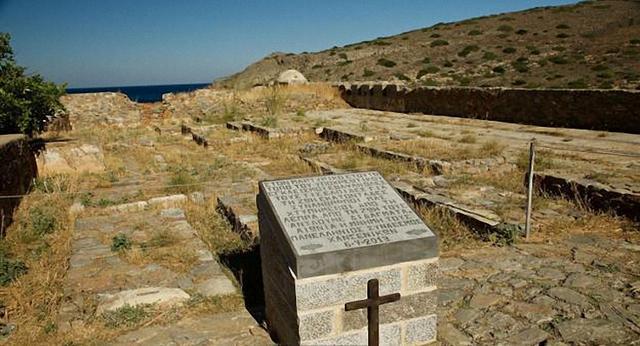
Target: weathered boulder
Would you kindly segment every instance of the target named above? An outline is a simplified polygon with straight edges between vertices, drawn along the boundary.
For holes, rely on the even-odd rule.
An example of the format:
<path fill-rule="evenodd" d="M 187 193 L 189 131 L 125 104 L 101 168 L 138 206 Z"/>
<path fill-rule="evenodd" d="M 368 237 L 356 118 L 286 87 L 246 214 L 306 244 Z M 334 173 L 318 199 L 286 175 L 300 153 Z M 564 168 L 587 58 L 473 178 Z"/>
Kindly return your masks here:
<path fill-rule="evenodd" d="M 105 171 L 104 156 L 101 150 L 98 146 L 90 144 L 84 144 L 78 147 L 58 147 L 48 148 L 38 156 L 37 161 L 38 171 L 40 175 L 50 175 L 68 173 L 81 173 L 85 172 L 92 173 L 99 173 Z"/>
<path fill-rule="evenodd" d="M 285 71 L 281 73 L 276 80 L 277 84 L 291 85 L 294 84 L 308 84 L 308 81 L 304 75 L 298 71 L 293 69 Z"/>

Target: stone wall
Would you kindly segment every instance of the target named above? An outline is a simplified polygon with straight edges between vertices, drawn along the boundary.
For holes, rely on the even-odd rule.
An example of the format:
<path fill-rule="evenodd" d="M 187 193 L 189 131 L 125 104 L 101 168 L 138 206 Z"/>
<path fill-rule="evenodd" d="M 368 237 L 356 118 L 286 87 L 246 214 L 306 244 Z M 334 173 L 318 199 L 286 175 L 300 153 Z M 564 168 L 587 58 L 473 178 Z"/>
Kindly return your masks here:
<path fill-rule="evenodd" d="M 613 131 L 640 134 L 640 91 L 624 90 L 541 90 L 524 89 L 453 87 L 411 89 L 391 84 L 343 84 L 339 86 L 343 98 L 353 107 L 389 111 L 454 116 L 544 126 L 577 128 L 604 131 Z"/>
<path fill-rule="evenodd" d="M 27 139 L 24 135 L 0 135 L 0 168 L 0 196 L 21 195 L 27 193 L 33 178 L 37 177 L 37 167 L 35 157 Z M 21 198 L 0 198 L 0 234 L 3 235 L 6 229 L 11 222 L 13 212 L 20 202 Z"/>
<path fill-rule="evenodd" d="M 112 125 L 120 127 L 135 127 L 141 122 L 141 109 L 137 103 L 130 100 L 125 94 L 117 92 L 100 92 L 93 93 L 69 94 L 62 96 L 60 100 L 67 110 L 71 125 L 75 128 L 81 128 L 94 127 L 97 125 Z"/>

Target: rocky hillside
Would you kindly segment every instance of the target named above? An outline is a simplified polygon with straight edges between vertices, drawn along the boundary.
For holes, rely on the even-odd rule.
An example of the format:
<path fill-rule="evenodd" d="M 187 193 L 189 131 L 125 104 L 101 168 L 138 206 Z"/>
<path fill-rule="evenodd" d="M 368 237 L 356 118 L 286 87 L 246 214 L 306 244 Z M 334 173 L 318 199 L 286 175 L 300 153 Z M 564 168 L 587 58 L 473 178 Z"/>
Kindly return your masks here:
<path fill-rule="evenodd" d="M 241 72 L 216 82 L 217 86 L 242 88 L 266 83 L 283 70 L 298 69 L 311 81 L 389 81 L 404 82 L 410 85 L 445 86 L 513 86 L 529 88 L 618 88 L 636 89 L 640 87 L 640 0 L 604 0 L 584 2 L 569 6 L 536 8 L 524 11 L 476 18 L 454 23 L 442 23 L 426 28 L 313 53 L 290 54 L 274 53 L 251 65 Z"/>

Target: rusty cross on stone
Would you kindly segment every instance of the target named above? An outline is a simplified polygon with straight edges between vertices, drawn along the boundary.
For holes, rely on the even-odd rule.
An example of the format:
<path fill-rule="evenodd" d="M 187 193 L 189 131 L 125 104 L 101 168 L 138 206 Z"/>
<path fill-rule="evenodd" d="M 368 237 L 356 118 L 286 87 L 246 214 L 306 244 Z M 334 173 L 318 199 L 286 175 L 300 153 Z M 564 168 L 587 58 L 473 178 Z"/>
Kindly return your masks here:
<path fill-rule="evenodd" d="M 345 311 L 348 311 L 367 308 L 368 328 L 368 346 L 379 346 L 379 305 L 397 301 L 401 298 L 400 293 L 395 293 L 383 296 L 379 296 L 379 281 L 376 279 L 370 279 L 367 284 L 367 299 L 358 301 L 350 302 L 345 304 Z"/>

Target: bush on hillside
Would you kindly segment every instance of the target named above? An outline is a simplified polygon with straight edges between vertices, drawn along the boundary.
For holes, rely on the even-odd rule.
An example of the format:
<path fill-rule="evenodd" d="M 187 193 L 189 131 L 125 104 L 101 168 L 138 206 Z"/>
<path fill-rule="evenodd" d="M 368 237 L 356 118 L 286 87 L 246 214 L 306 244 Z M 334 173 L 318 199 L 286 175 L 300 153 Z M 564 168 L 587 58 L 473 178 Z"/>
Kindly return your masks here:
<path fill-rule="evenodd" d="M 64 109 L 58 98 L 65 93 L 64 86 L 59 86 L 51 82 L 47 82 L 39 74 L 26 75 L 26 68 L 16 65 L 10 43 L 10 35 L 6 33 L 0 33 L 0 134 L 15 133 L 23 133 L 31 136 L 45 130 L 48 115 L 53 116 Z"/>
<path fill-rule="evenodd" d="M 396 64 L 395 62 L 384 58 L 380 58 L 379 60 L 378 58 L 377 64 L 385 67 L 390 68 L 396 66 Z"/>
<path fill-rule="evenodd" d="M 445 40 L 440 39 L 438 40 L 432 41 L 430 45 L 432 47 L 444 46 L 449 45 L 449 42 Z"/>
<path fill-rule="evenodd" d="M 470 45 L 465 47 L 464 47 L 462 51 L 458 52 L 458 56 L 462 57 L 466 57 L 467 56 L 472 52 L 478 51 L 479 49 L 480 48 L 476 45 Z"/>

